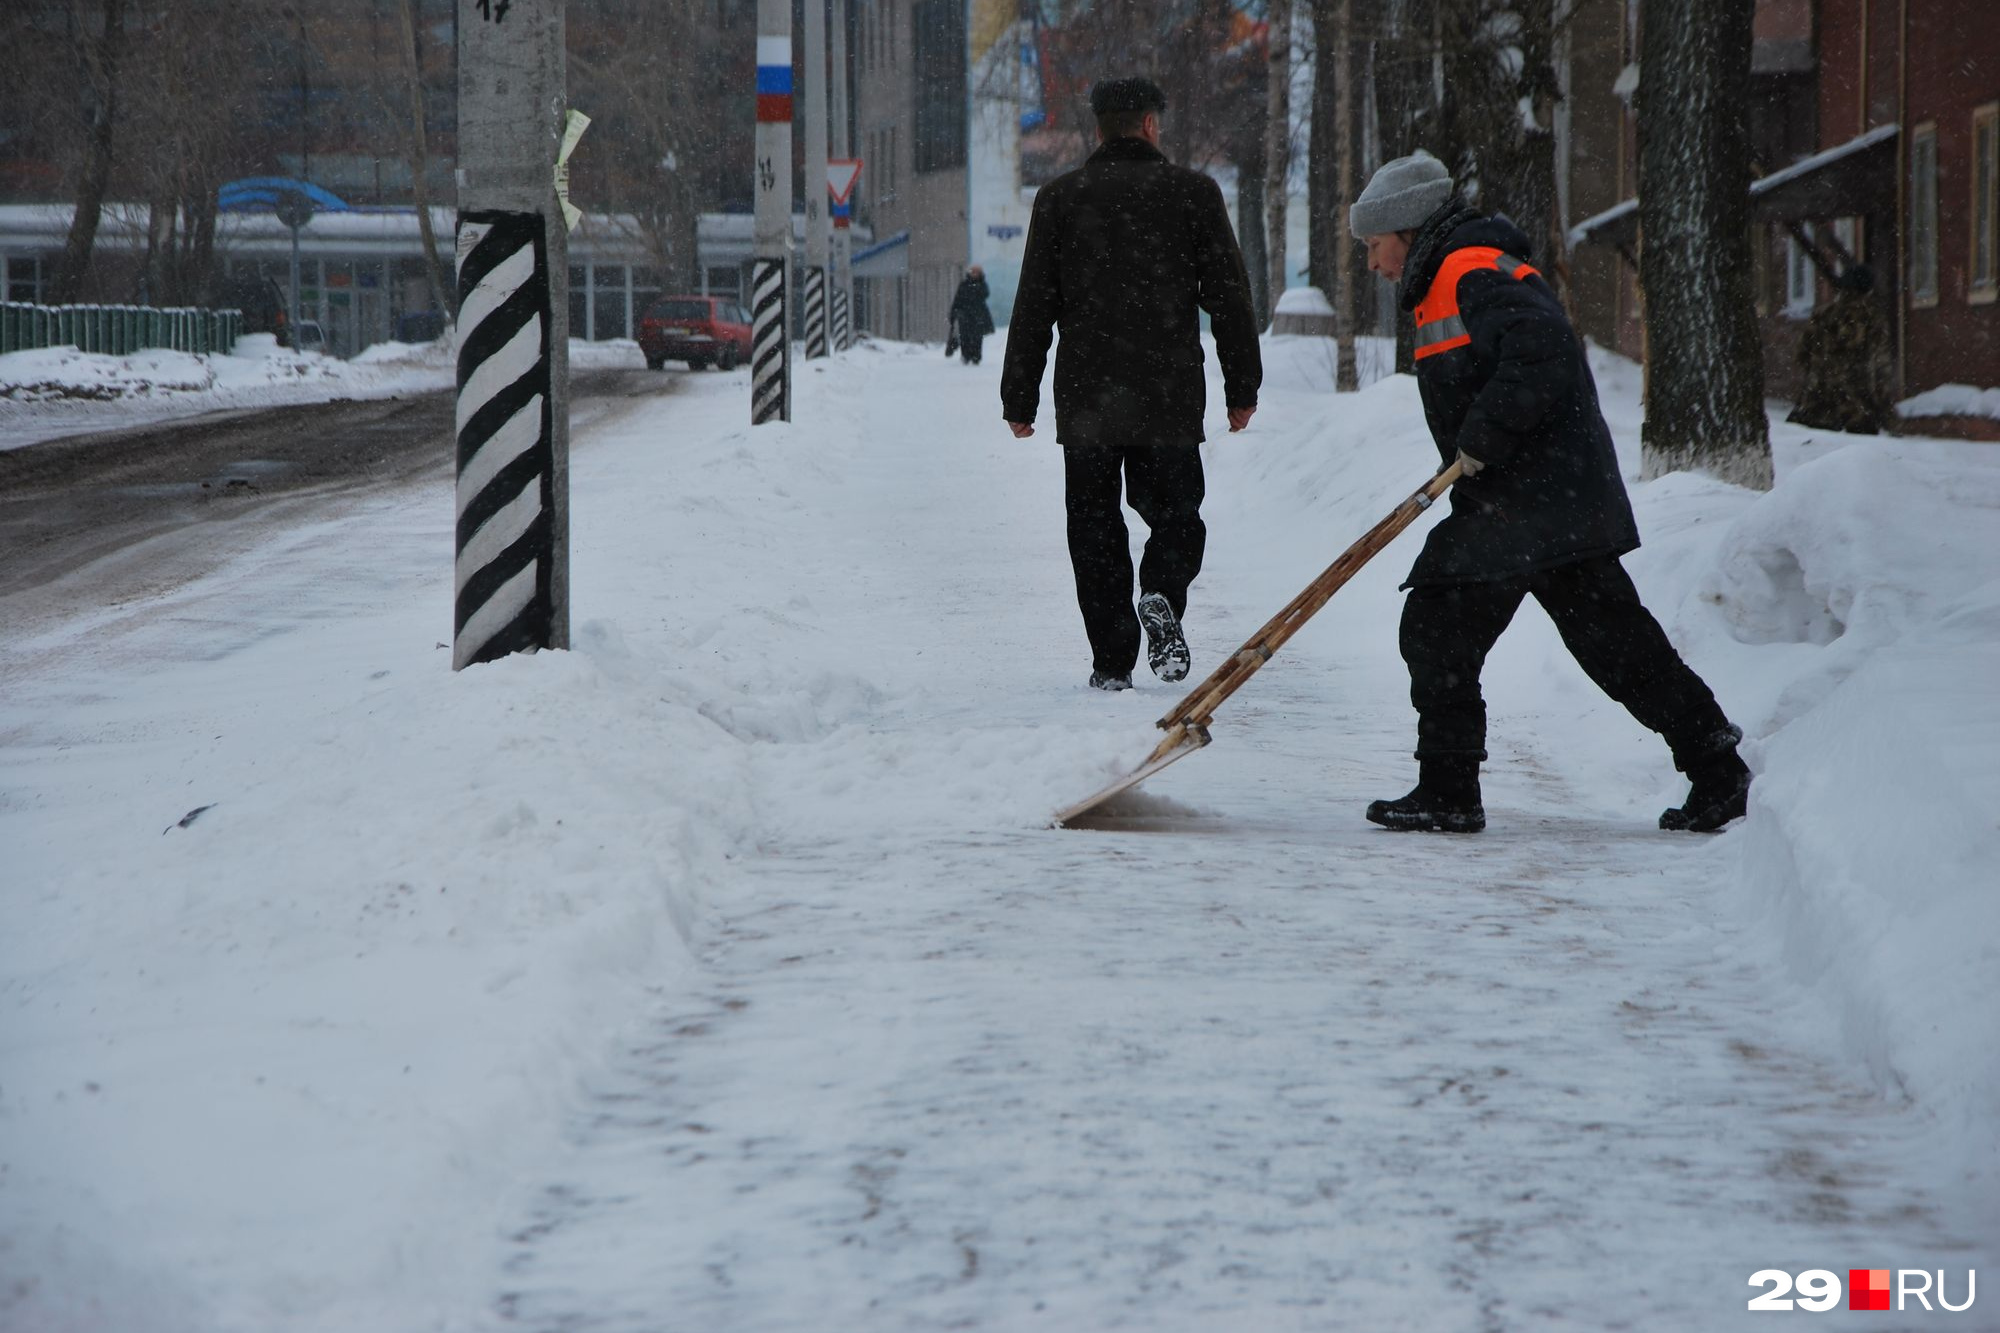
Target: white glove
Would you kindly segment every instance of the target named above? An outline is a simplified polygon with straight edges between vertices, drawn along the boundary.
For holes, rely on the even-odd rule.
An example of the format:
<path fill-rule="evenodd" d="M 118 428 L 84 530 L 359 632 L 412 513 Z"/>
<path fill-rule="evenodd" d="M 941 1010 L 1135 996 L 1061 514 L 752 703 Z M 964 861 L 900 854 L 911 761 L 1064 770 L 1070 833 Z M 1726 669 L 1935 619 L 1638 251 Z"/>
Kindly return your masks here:
<path fill-rule="evenodd" d="M 1474 476 L 1487 465 L 1460 449 L 1457 455 L 1457 461 L 1461 467 L 1463 476 L 1470 478 Z"/>

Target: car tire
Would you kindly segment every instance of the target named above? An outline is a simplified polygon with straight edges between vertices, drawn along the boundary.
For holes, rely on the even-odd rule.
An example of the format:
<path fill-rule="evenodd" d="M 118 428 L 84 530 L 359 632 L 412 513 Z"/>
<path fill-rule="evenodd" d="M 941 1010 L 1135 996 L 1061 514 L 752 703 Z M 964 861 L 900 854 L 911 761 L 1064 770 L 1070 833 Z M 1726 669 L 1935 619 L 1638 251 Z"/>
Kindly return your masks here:
<path fill-rule="evenodd" d="M 663 369 L 665 364 L 665 358 L 655 358 L 648 355 L 645 360 L 648 371 L 659 371 Z"/>
<path fill-rule="evenodd" d="M 717 369 L 724 372 L 730 372 L 737 368 L 738 362 L 738 353 L 733 344 L 722 351 L 717 362 Z"/>

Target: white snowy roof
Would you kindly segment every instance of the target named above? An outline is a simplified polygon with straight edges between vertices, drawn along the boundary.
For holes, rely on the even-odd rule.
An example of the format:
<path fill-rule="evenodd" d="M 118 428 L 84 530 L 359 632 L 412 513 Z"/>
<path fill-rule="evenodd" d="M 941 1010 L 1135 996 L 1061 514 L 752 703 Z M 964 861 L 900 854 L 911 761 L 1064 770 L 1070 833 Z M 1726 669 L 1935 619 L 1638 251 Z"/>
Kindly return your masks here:
<path fill-rule="evenodd" d="M 1899 133 L 1899 125 L 1889 124 L 1876 127 L 1850 140 L 1758 178 L 1751 183 L 1750 192 L 1753 202 L 1770 196 L 1788 185 L 1807 179 L 1894 137 Z M 1572 248 L 1591 241 L 1619 243 L 1629 239 L 1628 233 L 1635 225 L 1639 199 L 1634 196 L 1575 225 L 1567 235 Z"/>

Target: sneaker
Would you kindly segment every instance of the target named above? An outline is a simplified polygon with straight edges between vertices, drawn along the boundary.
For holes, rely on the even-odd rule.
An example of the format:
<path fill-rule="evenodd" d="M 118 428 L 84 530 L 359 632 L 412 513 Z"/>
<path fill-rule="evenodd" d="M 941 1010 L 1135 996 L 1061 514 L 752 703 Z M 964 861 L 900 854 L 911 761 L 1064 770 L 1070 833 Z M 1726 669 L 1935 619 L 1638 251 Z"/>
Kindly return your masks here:
<path fill-rule="evenodd" d="M 1089 680 L 1089 684 L 1091 688 L 1109 692 L 1116 692 L 1133 689 L 1133 685 L 1129 674 L 1116 675 L 1094 670 Z"/>
<path fill-rule="evenodd" d="M 1182 680 L 1189 674 L 1190 654 L 1184 635 L 1167 599 L 1161 593 L 1149 593 L 1139 598 L 1137 612 L 1147 640 L 1149 666 L 1159 679 L 1170 683 Z"/>

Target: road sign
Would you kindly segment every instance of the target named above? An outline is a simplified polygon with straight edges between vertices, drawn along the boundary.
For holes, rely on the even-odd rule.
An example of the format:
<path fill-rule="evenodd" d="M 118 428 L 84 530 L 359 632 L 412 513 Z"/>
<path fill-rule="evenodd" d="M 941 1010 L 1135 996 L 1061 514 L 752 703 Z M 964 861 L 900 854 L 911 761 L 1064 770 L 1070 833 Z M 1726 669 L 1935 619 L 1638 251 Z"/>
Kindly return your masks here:
<path fill-rule="evenodd" d="M 837 159 L 828 161 L 826 177 L 828 188 L 833 203 L 837 205 L 848 205 L 854 187 L 863 168 L 863 161 L 859 159 Z"/>

